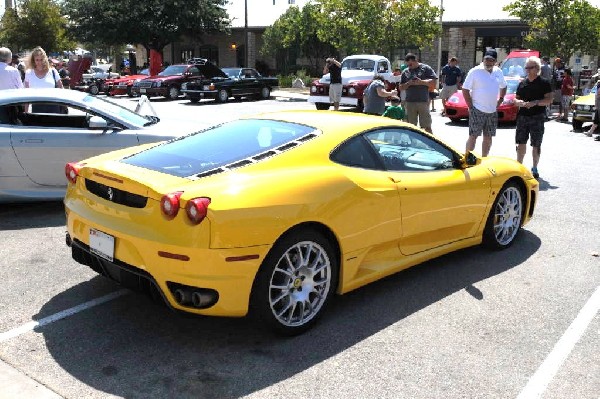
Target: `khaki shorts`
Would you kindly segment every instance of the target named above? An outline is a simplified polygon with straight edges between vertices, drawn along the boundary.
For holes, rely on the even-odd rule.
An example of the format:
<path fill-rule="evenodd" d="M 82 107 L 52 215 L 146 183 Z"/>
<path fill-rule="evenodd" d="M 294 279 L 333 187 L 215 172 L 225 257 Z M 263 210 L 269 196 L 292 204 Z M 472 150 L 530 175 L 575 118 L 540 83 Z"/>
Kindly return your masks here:
<path fill-rule="evenodd" d="M 405 107 L 407 121 L 412 124 L 416 126 L 418 121 L 421 128 L 426 129 L 431 129 L 432 124 L 432 120 L 429 108 L 429 102 L 406 102 Z"/>
<path fill-rule="evenodd" d="M 448 86 L 450 85 L 445 85 L 442 89 L 440 94 L 440 98 L 444 100 L 445 100 L 449 99 L 452 95 L 458 91 L 458 86 L 456 85 Z"/>
<path fill-rule="evenodd" d="M 335 84 L 330 84 L 329 90 L 329 94 L 330 102 L 333 103 L 339 103 L 341 99 L 342 94 L 343 86 L 340 82 Z"/>

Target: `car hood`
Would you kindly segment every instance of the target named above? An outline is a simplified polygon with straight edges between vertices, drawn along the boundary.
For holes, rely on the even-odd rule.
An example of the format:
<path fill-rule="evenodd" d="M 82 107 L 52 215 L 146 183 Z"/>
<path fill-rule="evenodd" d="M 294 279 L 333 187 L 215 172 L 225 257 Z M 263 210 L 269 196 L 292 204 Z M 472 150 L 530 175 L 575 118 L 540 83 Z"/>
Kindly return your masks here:
<path fill-rule="evenodd" d="M 362 80 L 372 80 L 374 76 L 372 71 L 357 70 L 342 70 L 342 83 L 345 85 L 349 84 L 351 81 Z M 318 81 L 321 83 L 330 84 L 330 74 L 326 74 Z"/>
<path fill-rule="evenodd" d="M 182 75 L 176 75 L 160 76 L 156 75 L 156 76 L 147 77 L 143 80 L 150 81 L 161 81 L 178 80 L 182 78 Z"/>
<path fill-rule="evenodd" d="M 596 94 L 592 93 L 584 96 L 581 96 L 574 100 L 573 105 L 595 105 L 595 95 Z"/>

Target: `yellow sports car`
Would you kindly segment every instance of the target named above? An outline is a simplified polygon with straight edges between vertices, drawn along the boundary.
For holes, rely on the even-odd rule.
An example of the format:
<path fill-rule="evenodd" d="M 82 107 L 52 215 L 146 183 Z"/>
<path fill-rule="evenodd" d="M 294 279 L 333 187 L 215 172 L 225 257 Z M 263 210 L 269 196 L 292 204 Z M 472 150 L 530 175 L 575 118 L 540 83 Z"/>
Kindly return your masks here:
<path fill-rule="evenodd" d="M 446 253 L 482 243 L 490 248 L 509 248 L 521 228 L 532 217 L 539 187 L 529 170 L 512 159 L 464 155 L 412 125 L 379 116 L 317 111 L 273 112 L 230 122 L 172 141 L 130 148 L 67 164 L 65 173 L 69 183 L 65 200 L 68 232 L 66 239 L 75 260 L 128 287 L 149 289 L 174 309 L 203 315 L 242 316 L 252 312 L 279 333 L 291 335 L 303 332 L 317 322 L 334 294 L 343 294 L 388 275 Z"/>
<path fill-rule="evenodd" d="M 595 101 L 596 93 L 598 89 L 598 85 L 594 85 L 590 93 L 586 95 L 578 97 L 573 102 L 571 106 L 573 112 L 572 115 L 572 126 L 574 131 L 581 131 L 585 122 L 592 122 L 595 110 Z"/>

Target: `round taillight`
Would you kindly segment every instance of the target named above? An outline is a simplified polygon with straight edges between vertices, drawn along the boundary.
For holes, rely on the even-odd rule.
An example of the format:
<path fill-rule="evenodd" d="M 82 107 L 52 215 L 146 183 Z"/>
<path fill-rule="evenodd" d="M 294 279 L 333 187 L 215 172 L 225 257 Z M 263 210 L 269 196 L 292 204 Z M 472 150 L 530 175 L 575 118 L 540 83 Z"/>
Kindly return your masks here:
<path fill-rule="evenodd" d="M 174 218 L 177 214 L 180 208 L 179 201 L 181 196 L 183 192 L 176 192 L 172 193 L 166 194 L 161 198 L 160 204 L 162 213 L 169 218 Z"/>
<path fill-rule="evenodd" d="M 211 201 L 210 198 L 200 197 L 189 200 L 186 206 L 186 213 L 190 221 L 194 224 L 198 224 L 202 222 L 207 215 L 208 207 Z"/>
<path fill-rule="evenodd" d="M 65 174 L 67 179 L 70 183 L 75 184 L 79 173 L 79 171 L 83 165 L 84 164 L 74 163 L 76 162 L 71 162 L 66 164 L 65 169 Z"/>
<path fill-rule="evenodd" d="M 314 84 L 313 86 L 311 86 L 310 90 L 312 93 L 316 93 L 317 92 L 317 88 Z"/>

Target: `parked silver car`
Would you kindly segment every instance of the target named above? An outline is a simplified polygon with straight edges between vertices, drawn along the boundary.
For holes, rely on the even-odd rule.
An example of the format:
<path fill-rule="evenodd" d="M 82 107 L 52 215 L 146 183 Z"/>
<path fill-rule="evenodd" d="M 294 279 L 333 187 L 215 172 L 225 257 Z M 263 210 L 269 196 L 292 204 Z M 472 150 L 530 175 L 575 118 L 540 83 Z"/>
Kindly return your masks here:
<path fill-rule="evenodd" d="M 13 90 L 3 90 L 0 99 L 0 202 L 11 202 L 33 200 L 55 200 L 63 197 L 66 189 L 65 166 L 67 162 L 76 161 L 114 150 L 141 144 L 163 141 L 190 133 L 201 128 L 168 121 L 161 121 L 152 111 L 150 115 L 143 115 L 104 99 L 79 91 L 55 89 L 17 89 Z M 144 95 L 140 103 L 148 100 Z"/>

